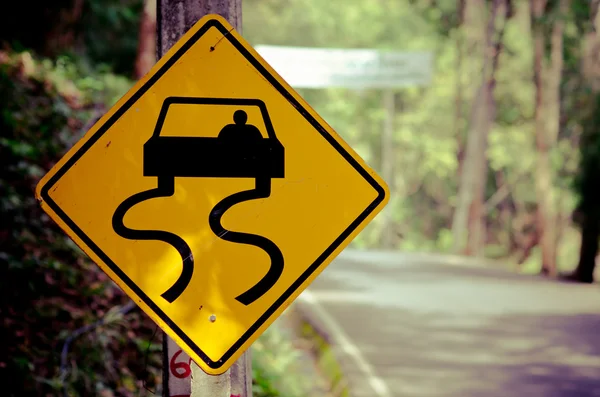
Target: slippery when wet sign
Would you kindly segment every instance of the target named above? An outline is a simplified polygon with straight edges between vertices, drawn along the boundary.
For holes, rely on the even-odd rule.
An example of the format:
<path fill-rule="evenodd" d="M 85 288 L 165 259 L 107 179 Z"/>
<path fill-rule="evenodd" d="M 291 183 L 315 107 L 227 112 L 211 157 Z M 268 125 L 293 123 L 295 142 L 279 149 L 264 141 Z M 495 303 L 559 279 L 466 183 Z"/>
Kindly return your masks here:
<path fill-rule="evenodd" d="M 388 189 L 383 181 L 318 115 L 221 16 L 210 15 L 197 22 L 140 81 L 103 116 L 39 183 L 36 194 L 47 214 L 208 374 L 222 374 L 388 202 Z"/>

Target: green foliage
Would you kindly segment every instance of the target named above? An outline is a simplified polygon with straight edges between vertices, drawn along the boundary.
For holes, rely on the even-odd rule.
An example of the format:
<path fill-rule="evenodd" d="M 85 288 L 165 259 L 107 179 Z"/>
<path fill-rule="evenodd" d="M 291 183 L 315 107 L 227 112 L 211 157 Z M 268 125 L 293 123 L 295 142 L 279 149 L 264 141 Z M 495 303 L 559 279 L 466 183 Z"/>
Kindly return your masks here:
<path fill-rule="evenodd" d="M 30 50 L 52 58 L 62 55 L 78 55 L 95 66 L 105 64 L 115 73 L 132 76 L 137 50 L 138 32 L 144 0 L 60 0 L 30 2 L 14 2 L 9 12 L 0 13 L 0 45 L 7 44 L 16 51 Z"/>
<path fill-rule="evenodd" d="M 59 353 L 65 338 L 77 328 L 95 321 L 116 305 L 126 301 L 125 297 L 95 265 L 83 258 L 79 250 L 42 211 L 34 196 L 34 187 L 39 179 L 81 133 L 84 122 L 99 101 L 118 96 L 130 83 L 102 73 L 96 75 L 96 84 L 89 84 L 89 75 L 82 77 L 75 66 L 65 59 L 54 62 L 34 59 L 29 53 L 15 54 L 0 53 L 0 220 L 0 318 L 2 322 L 2 350 L 0 366 L 12 381 L 5 383 L 4 396 L 18 396 L 56 394 L 65 386 L 69 395 L 97 395 L 105 388 L 125 397 L 138 391 L 143 373 L 143 358 L 154 324 L 137 312 L 129 316 L 126 321 L 118 318 L 100 329 L 80 337 L 73 346 L 68 364 L 70 370 L 64 378 L 59 371 Z M 150 357 L 150 384 L 160 378 L 160 359 Z M 106 81 L 112 88 L 107 91 Z"/>
<path fill-rule="evenodd" d="M 131 76 L 136 57 L 138 38 L 137 33 L 139 28 L 140 18 L 143 7 L 143 0 L 88 0 L 82 16 L 80 28 L 86 55 L 93 64 L 108 64 L 115 73 Z"/>
<path fill-rule="evenodd" d="M 150 341 L 155 325 L 137 311 L 76 339 L 69 357 L 69 372 L 63 377 L 59 370 L 59 353 L 65 339 L 78 327 L 91 323 L 127 299 L 42 212 L 34 198 L 34 185 L 69 146 L 132 85 L 128 78 L 134 65 L 142 0 L 85 0 L 79 15 L 74 0 L 62 0 L 40 4 L 15 3 L 15 11 L 0 15 L 0 40 L 14 49 L 29 48 L 52 57 L 44 60 L 25 53 L 0 53 L 0 318 L 4 343 L 0 349 L 0 368 L 11 380 L 5 395 L 58 395 L 64 387 L 70 395 L 137 395 L 142 388 L 141 379 L 148 379 L 151 389 L 160 381 L 160 355 L 150 354 L 147 374 L 143 358 L 148 345 L 153 353 L 161 347 Z M 308 0 L 244 0 L 244 35 L 253 44 L 410 50 L 431 50 L 434 54 L 434 75 L 430 85 L 397 90 L 394 139 L 396 174 L 391 182 L 394 188 L 390 206 L 398 238 L 395 248 L 407 251 L 449 251 L 453 244 L 450 230 L 458 191 L 459 155 L 481 77 L 485 14 L 483 7 L 471 18 L 482 26 L 458 26 L 456 2 L 401 0 L 350 0 L 343 2 Z M 535 228 L 535 170 L 533 56 L 530 19 L 526 2 L 511 2 L 514 13 L 506 26 L 495 85 L 496 113 L 487 148 L 489 176 L 486 186 L 487 255 L 496 258 L 518 258 Z M 561 87 L 561 131 L 551 155 L 555 177 L 552 194 L 557 197 L 559 218 L 566 219 L 577 202 L 581 209 L 595 209 L 600 200 L 597 184 L 600 167 L 600 100 L 591 93 L 580 73 L 582 33 L 589 31 L 589 1 L 572 1 L 569 15 L 558 15 L 553 1 L 545 18 L 537 21 L 548 35 L 550 25 L 559 18 L 565 19 L 564 71 Z M 380 90 L 321 89 L 299 92 L 375 170 L 381 170 L 381 132 L 385 114 Z M 283 329 L 273 326 L 254 344 L 254 392 L 256 397 L 304 396 L 307 392 L 300 374 L 298 356 Z M 566 268 L 576 261 L 578 235 L 568 222 L 560 223 L 559 263 Z M 381 218 L 377 218 L 352 244 L 362 248 L 376 248 L 381 240 Z M 538 271 L 540 254 L 536 248 L 524 264 L 523 271 Z M 457 39 L 465 41 L 462 68 L 457 71 Z M 457 82 L 462 88 L 462 109 L 458 118 L 456 106 Z"/>
<path fill-rule="evenodd" d="M 302 363 L 299 359 L 299 353 L 293 345 L 290 333 L 276 322 L 268 328 L 252 346 L 253 392 L 253 397 L 305 397 L 309 395 L 311 388 L 311 382 L 303 374 Z"/>
<path fill-rule="evenodd" d="M 254 44 L 355 48 L 381 48 L 399 50 L 428 50 L 434 53 L 434 74 L 431 83 L 424 87 L 408 87 L 396 91 L 395 165 L 394 189 L 390 204 L 398 237 L 395 248 L 412 251 L 448 251 L 452 248 L 451 226 L 458 190 L 459 146 L 467 129 L 476 91 L 482 80 L 481 71 L 485 26 L 491 1 L 484 7 L 470 9 L 470 25 L 458 26 L 456 2 L 414 1 L 348 1 L 341 7 L 333 2 L 291 0 L 287 2 L 248 0 L 244 10 L 244 35 Z M 494 202 L 487 210 L 487 255 L 511 260 L 523 250 L 535 229 L 534 216 L 538 201 L 533 188 L 536 175 L 536 149 L 534 135 L 535 88 L 533 82 L 533 46 L 528 2 L 512 2 L 504 34 L 495 84 L 496 115 L 489 137 L 487 152 L 489 171 L 485 199 Z M 589 19 L 589 6 L 581 2 L 571 2 L 572 9 L 568 15 L 559 15 L 556 1 L 550 4 L 544 19 L 539 21 L 548 36 L 552 24 L 559 19 L 565 20 L 565 76 L 563 80 L 562 110 L 564 115 L 558 142 L 551 155 L 555 176 L 553 194 L 557 197 L 559 217 L 567 220 L 575 199 L 570 188 L 579 160 L 576 144 L 581 127 L 578 111 L 581 95 L 579 79 L 581 31 L 585 18 Z M 381 90 L 356 91 L 341 89 L 303 90 L 299 92 L 357 151 L 372 166 L 380 172 L 381 136 L 384 114 Z M 372 248 L 380 245 L 382 220 L 379 216 L 352 242 L 355 247 Z M 461 117 L 456 119 L 456 96 L 457 79 L 461 83 L 463 99 Z M 463 39 L 462 70 L 457 70 L 457 41 Z M 560 260 L 568 265 L 576 260 L 576 254 Z M 573 244 L 564 240 L 558 252 L 567 252 L 563 244 Z M 560 224 L 559 229 L 569 228 L 568 222 Z"/>
<path fill-rule="evenodd" d="M 323 338 L 312 325 L 304 321 L 299 327 L 302 335 L 309 340 L 314 347 L 314 354 L 317 359 L 317 364 L 319 369 L 324 372 L 334 396 L 347 397 L 351 394 L 348 388 L 346 376 L 342 373 L 342 369 L 336 356 L 332 345 Z"/>
<path fill-rule="evenodd" d="M 585 0 L 574 0 L 570 2 L 571 12 L 579 32 L 577 33 L 582 34 L 585 32 L 591 31 L 592 27 L 592 24 L 590 16 L 591 11 L 591 1 Z"/>

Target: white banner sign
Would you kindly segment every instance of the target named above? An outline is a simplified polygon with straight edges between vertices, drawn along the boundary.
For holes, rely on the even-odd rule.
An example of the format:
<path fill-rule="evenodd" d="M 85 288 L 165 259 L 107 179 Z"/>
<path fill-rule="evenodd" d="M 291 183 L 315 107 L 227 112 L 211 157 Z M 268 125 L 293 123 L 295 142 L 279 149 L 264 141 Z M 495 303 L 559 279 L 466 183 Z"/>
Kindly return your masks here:
<path fill-rule="evenodd" d="M 342 87 L 359 89 L 366 88 L 395 88 L 419 85 L 428 85 L 431 79 L 433 54 L 429 52 L 396 52 L 368 49 L 336 49 L 256 45 L 255 50 L 294 88 L 313 88 Z"/>

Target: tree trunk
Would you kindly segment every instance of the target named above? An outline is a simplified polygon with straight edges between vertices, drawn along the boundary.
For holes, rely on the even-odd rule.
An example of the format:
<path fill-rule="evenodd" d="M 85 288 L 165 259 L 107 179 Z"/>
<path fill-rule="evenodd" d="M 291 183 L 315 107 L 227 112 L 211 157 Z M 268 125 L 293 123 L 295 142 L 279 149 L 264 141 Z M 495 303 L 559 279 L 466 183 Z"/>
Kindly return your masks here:
<path fill-rule="evenodd" d="M 472 199 L 469 204 L 468 219 L 468 234 L 466 247 L 464 252 L 466 255 L 483 256 L 484 247 L 486 239 L 486 226 L 484 222 L 485 210 L 485 190 L 488 172 L 487 159 L 486 155 L 488 135 L 491 128 L 492 120 L 493 92 L 488 82 L 482 83 L 481 94 L 481 99 L 482 103 L 479 108 L 479 113 L 473 126 L 478 136 L 477 142 L 474 146 L 475 150 L 471 155 L 472 159 L 470 166 L 472 167 L 474 172 L 472 174 L 473 182 L 472 186 L 473 190 Z"/>
<path fill-rule="evenodd" d="M 483 71 L 482 82 L 474 99 L 471 114 L 469 131 L 460 181 L 458 201 L 454 216 L 452 228 L 455 252 L 470 255 L 482 256 L 485 243 L 485 189 L 487 178 L 487 158 L 486 153 L 488 135 L 494 119 L 495 102 L 494 98 L 495 76 L 500 51 L 503 28 L 500 32 L 499 41 L 494 41 L 496 21 L 499 9 L 503 5 L 508 10 L 505 0 L 493 0 L 490 11 L 485 32 L 485 43 L 483 57 Z"/>
<path fill-rule="evenodd" d="M 456 63 L 455 67 L 456 73 L 455 104 L 455 112 L 454 129 L 457 142 L 457 153 L 458 167 L 457 174 L 461 176 L 464 157 L 465 145 L 463 119 L 463 58 L 464 36 L 462 29 L 464 18 L 465 0 L 457 0 L 457 18 L 456 59 Z"/>
<path fill-rule="evenodd" d="M 468 226 L 471 204 L 475 198 L 475 194 L 477 178 L 477 170 L 474 165 L 476 151 L 482 145 L 479 143 L 480 137 L 480 133 L 476 126 L 481 124 L 476 122 L 481 118 L 482 106 L 483 89 L 484 85 L 481 85 L 474 99 L 471 114 L 471 119 L 469 132 L 467 138 L 463 168 L 460 176 L 459 185 L 458 200 L 453 219 L 452 229 L 454 248 L 454 252 L 458 254 L 465 253 L 470 230 Z"/>
<path fill-rule="evenodd" d="M 580 259 L 575 274 L 578 281 L 587 282 L 592 282 L 594 273 L 596 257 L 597 257 L 599 249 L 600 221 L 597 217 L 587 217 L 583 221 L 581 246 L 580 249 Z"/>
<path fill-rule="evenodd" d="M 157 5 L 156 0 L 145 0 L 143 13 L 141 17 L 139 32 L 137 56 L 135 64 L 135 78 L 139 79 L 145 75 L 152 67 L 156 61 L 156 17 Z"/>
<path fill-rule="evenodd" d="M 545 15 L 546 0 L 531 0 L 531 7 L 534 48 L 534 82 L 536 90 L 535 99 L 535 141 L 537 152 L 536 175 L 535 187 L 538 204 L 537 213 L 537 226 L 540 242 L 542 266 L 540 271 L 544 274 L 554 276 L 556 272 L 556 208 L 553 189 L 553 173 L 550 160 L 551 150 L 555 147 L 559 131 L 560 121 L 560 87 L 563 65 L 563 36 L 564 24 L 562 17 L 568 10 L 568 0 L 560 0 L 558 13 L 559 17 L 553 26 L 550 42 L 551 48 L 550 65 L 546 68 L 544 61 L 546 43 L 545 41 L 543 24 L 541 20 Z"/>
<path fill-rule="evenodd" d="M 580 189 L 580 204 L 573 214 L 573 222 L 581 226 L 581 240 L 579 261 L 575 271 L 571 274 L 563 275 L 567 279 L 582 282 L 592 282 L 599 248 L 598 243 L 600 236 L 600 215 L 597 208 L 600 197 L 597 186 L 597 176 L 600 169 L 599 160 L 595 157 L 596 153 L 585 153 L 580 149 L 582 157 L 579 172 L 583 174 Z M 584 120 L 584 128 L 579 148 L 600 147 L 596 142 L 599 138 L 597 127 L 600 123 L 599 109 L 600 81 L 600 42 L 598 35 L 598 9 L 600 4 L 600 0 L 593 0 L 590 6 L 590 18 L 593 28 L 588 31 L 584 39 L 581 71 L 587 84 L 591 89 L 589 104 Z"/>
<path fill-rule="evenodd" d="M 560 0 L 559 5 L 559 13 L 560 17 L 556 20 L 553 26 L 551 38 L 551 63 L 548 75 L 548 101 L 547 105 L 549 110 L 548 127 L 549 143 L 551 150 L 557 147 L 559 133 L 561 128 L 561 85 L 564 62 L 563 57 L 563 48 L 564 20 L 562 16 L 568 13 L 570 0 Z M 554 259 L 555 267 L 558 256 L 558 244 L 560 240 L 560 231 L 559 198 L 552 194 L 551 199 L 552 210 L 551 229 L 550 237 L 553 239 L 551 245 L 551 254 Z M 553 273 L 556 274 L 556 268 Z"/>
<path fill-rule="evenodd" d="M 496 116 L 496 103 L 494 95 L 496 83 L 496 76 L 506 23 L 509 16 L 510 10 L 506 0 L 493 0 L 487 35 L 486 48 L 491 58 L 491 67 L 484 88 L 485 109 L 481 134 L 481 145 L 477 153 L 477 161 L 475 168 L 479 170 L 475 196 L 470 208 L 469 227 L 469 235 L 466 253 L 480 257 L 484 256 L 484 250 L 486 242 L 486 210 L 485 201 L 488 170 L 487 157 L 488 136 Z M 498 12 L 504 6 L 504 14 L 502 24 L 498 31 L 496 39 L 493 38 L 496 31 L 496 21 Z"/>
<path fill-rule="evenodd" d="M 481 59 L 483 63 L 469 62 L 468 73 L 475 73 L 475 69 L 483 69 L 482 82 L 477 88 L 473 96 L 466 138 L 464 142 L 460 141 L 459 153 L 460 167 L 458 175 L 459 179 L 457 201 L 452 220 L 453 250 L 457 255 L 465 252 L 468 239 L 468 225 L 470 205 L 474 198 L 474 191 L 476 179 L 474 164 L 474 154 L 479 146 L 479 132 L 476 126 L 478 118 L 480 117 L 487 58 L 485 48 L 485 30 L 482 26 L 481 21 L 484 6 L 480 0 L 465 0 L 463 4 L 463 27 L 461 33 L 464 37 L 465 54 L 468 59 Z"/>

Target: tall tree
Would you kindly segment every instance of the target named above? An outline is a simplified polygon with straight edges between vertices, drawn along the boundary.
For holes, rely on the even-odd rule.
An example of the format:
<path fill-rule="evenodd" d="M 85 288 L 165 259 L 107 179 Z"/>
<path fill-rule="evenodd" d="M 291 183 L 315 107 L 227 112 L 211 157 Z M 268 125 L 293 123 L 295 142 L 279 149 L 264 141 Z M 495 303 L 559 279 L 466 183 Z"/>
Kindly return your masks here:
<path fill-rule="evenodd" d="M 482 256 L 485 243 L 485 189 L 487 178 L 487 159 L 486 154 L 489 131 L 495 118 L 495 105 L 494 92 L 496 81 L 496 76 L 502 45 L 503 36 L 506 20 L 511 16 L 511 3 L 506 0 L 493 0 L 489 6 L 486 29 L 481 33 L 485 36 L 483 56 L 482 80 L 473 101 L 464 160 L 460 177 L 458 201 L 453 220 L 453 230 L 454 252 Z M 466 2 L 466 11 L 471 12 L 470 8 L 484 7 L 481 1 L 471 1 Z M 497 23 L 500 18 L 502 26 L 497 30 Z"/>
<path fill-rule="evenodd" d="M 587 9 L 589 16 L 589 22 L 585 24 L 582 56 L 581 63 L 581 71 L 588 93 L 581 95 L 585 98 L 579 110 L 582 115 L 582 137 L 580 143 L 580 163 L 578 175 L 575 179 L 575 189 L 579 196 L 579 203 L 574 215 L 575 220 L 581 228 L 581 240 L 579 260 L 575 271 L 563 277 L 569 280 L 589 283 L 594 281 L 594 272 L 596 265 L 596 259 L 599 252 L 600 224 L 600 190 L 599 186 L 600 164 L 600 38 L 598 34 L 598 11 L 600 0 L 593 0 L 589 5 L 575 2 L 574 6 L 580 9 Z"/>
<path fill-rule="evenodd" d="M 537 153 L 535 186 L 538 205 L 536 225 L 540 239 L 542 265 L 541 270 L 543 274 L 556 275 L 556 208 L 553 189 L 553 173 L 550 159 L 551 153 L 557 142 L 560 123 L 560 87 L 563 65 L 563 47 L 564 17 L 568 10 L 568 0 L 559 0 L 558 7 L 554 7 L 545 0 L 531 0 L 530 4 L 532 33 L 534 45 L 534 71 L 533 76 L 535 87 L 535 142 Z M 550 24 L 551 31 L 549 44 L 545 33 Z M 546 61 L 546 50 L 550 46 L 550 61 Z"/>
<path fill-rule="evenodd" d="M 454 131 L 457 139 L 458 175 L 461 175 L 465 148 L 464 137 L 464 129 L 463 124 L 464 120 L 463 115 L 463 103 L 464 99 L 463 90 L 463 77 L 464 33 L 462 28 L 464 23 L 465 1 L 467 0 L 457 0 L 456 6 L 457 10 L 456 33 L 456 63 L 455 67 L 456 75 L 455 102 L 455 110 Z"/>

